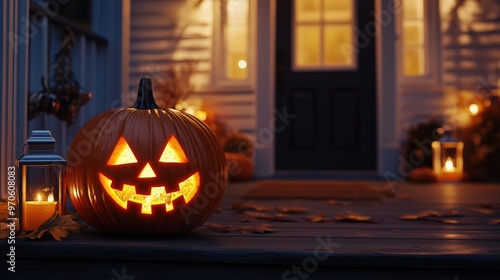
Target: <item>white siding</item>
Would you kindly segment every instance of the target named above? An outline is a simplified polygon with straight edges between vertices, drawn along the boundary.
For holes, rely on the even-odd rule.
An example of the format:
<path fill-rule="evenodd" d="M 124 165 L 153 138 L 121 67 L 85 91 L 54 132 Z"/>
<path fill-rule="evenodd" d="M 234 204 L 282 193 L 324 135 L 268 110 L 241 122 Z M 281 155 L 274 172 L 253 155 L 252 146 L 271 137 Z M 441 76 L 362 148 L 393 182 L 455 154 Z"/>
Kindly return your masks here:
<path fill-rule="evenodd" d="M 442 22 L 443 66 L 443 82 L 445 86 L 450 86 L 457 90 L 474 91 L 479 85 L 488 86 L 488 84 L 496 86 L 499 72 L 500 50 L 500 1 L 494 1 L 474 0 L 460 1 L 444 1 L 442 7 L 443 9 Z"/>
<path fill-rule="evenodd" d="M 500 1 L 468 0 L 463 1 L 453 0 L 440 0 L 439 5 L 440 13 L 437 28 L 440 28 L 440 32 L 432 31 L 441 37 L 431 46 L 431 50 L 440 53 L 439 64 L 440 70 L 437 79 L 432 83 L 422 83 L 406 84 L 399 79 L 398 86 L 398 121 L 402 129 L 401 134 L 405 134 L 404 127 L 431 118 L 443 118 L 447 115 L 453 115 L 456 109 L 459 94 L 466 94 L 473 95 L 480 87 L 496 87 L 500 71 Z"/>
<path fill-rule="evenodd" d="M 224 122 L 229 130 L 238 130 L 249 133 L 254 133 L 256 122 L 255 93 L 246 91 L 236 91 L 221 89 L 213 89 L 211 71 L 213 66 L 212 59 L 213 10 L 214 1 L 210 0 L 199 1 L 191 0 L 143 0 L 131 0 L 130 66 L 130 78 L 129 95 L 124 105 L 129 105 L 133 103 L 140 77 L 150 77 L 154 81 L 163 75 L 167 65 L 180 62 L 197 61 L 197 70 L 192 79 L 194 87 L 194 92 L 191 97 L 200 98 L 203 103 L 203 107 L 213 111 L 217 120 Z"/>

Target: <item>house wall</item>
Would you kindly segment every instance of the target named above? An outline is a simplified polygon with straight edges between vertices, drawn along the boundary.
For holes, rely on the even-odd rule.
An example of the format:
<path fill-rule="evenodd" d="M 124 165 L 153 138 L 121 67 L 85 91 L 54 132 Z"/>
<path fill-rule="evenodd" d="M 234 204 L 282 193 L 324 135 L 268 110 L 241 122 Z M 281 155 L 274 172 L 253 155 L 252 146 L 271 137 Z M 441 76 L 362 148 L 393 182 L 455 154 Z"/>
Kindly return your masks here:
<path fill-rule="evenodd" d="M 122 38 L 126 37 L 128 42 L 128 29 L 123 29 L 128 21 L 128 0 L 115 0 L 111 1 L 99 1 L 93 6 L 92 15 L 92 32 L 85 32 L 73 27 L 75 41 L 71 51 L 72 58 L 71 63 L 73 73 L 83 90 L 91 92 L 93 97 L 79 109 L 75 122 L 70 124 L 61 120 L 54 115 L 42 113 L 27 122 L 27 138 L 34 129 L 50 130 L 52 135 L 56 141 L 55 152 L 61 156 L 65 157 L 73 138 L 84 124 L 99 113 L 112 108 L 120 106 L 120 97 L 122 90 L 122 80 L 128 80 L 128 71 L 126 78 L 121 75 L 122 64 L 125 59 L 122 55 L 122 49 L 128 54 L 127 45 L 122 44 Z M 60 50 L 64 37 L 66 25 L 55 20 L 56 15 L 52 16 L 47 13 L 40 13 L 46 15 L 46 20 L 41 25 L 33 20 L 31 35 L 29 39 L 29 78 L 27 91 L 34 92 L 43 90 L 40 80 L 44 76 L 45 83 L 53 85 L 54 63 L 56 53 Z"/>
<path fill-rule="evenodd" d="M 212 46 L 214 35 L 214 6 L 219 2 L 210 0 L 199 1 L 190 0 L 186 1 L 172 0 L 159 1 L 155 0 L 132 0 L 131 4 L 130 47 L 130 79 L 129 90 L 124 97 L 124 105 L 131 105 L 135 99 L 138 83 L 141 77 L 150 77 L 154 85 L 163 79 L 167 65 L 192 61 L 196 61 L 196 71 L 191 79 L 194 91 L 189 97 L 195 102 L 202 102 L 201 107 L 212 111 L 217 120 L 225 124 L 228 130 L 237 130 L 250 134 L 254 133 L 256 124 L 255 93 L 252 88 L 217 87 L 212 74 L 217 64 L 212 59 L 213 50 Z M 161 94 L 156 92 L 155 99 L 161 98 Z"/>
<path fill-rule="evenodd" d="M 445 121 L 450 121 L 458 125 L 467 120 L 467 112 L 458 106 L 461 97 L 471 98 L 488 88 L 492 89 L 497 86 L 500 69 L 500 50 L 500 2 L 491 0 L 445 0 L 435 1 L 429 0 L 428 4 L 436 6 L 431 10 L 439 10 L 439 14 L 432 14 L 428 28 L 432 36 L 429 50 L 433 58 L 430 62 L 433 70 L 439 69 L 431 78 L 426 80 L 408 81 L 398 75 L 398 121 L 400 129 L 400 138 L 404 140 L 406 131 L 410 125 L 433 118 Z"/>
<path fill-rule="evenodd" d="M 450 0 L 441 1 L 442 37 L 443 85 L 450 90 L 463 91 L 476 94 L 482 89 L 487 88 L 492 89 L 497 86 L 500 68 L 500 2 L 492 0 L 470 0 L 466 1 Z"/>

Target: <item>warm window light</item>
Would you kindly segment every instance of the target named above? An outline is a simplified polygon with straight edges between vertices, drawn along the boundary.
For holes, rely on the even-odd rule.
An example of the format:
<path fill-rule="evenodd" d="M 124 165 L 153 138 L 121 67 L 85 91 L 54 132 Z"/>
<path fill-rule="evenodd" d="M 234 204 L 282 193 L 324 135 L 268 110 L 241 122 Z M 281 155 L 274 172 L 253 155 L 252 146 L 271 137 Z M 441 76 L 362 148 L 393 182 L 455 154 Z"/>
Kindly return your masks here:
<path fill-rule="evenodd" d="M 197 112 L 196 110 L 195 116 L 202 121 L 205 121 L 207 118 L 207 112 L 203 110 L 198 110 Z"/>
<path fill-rule="evenodd" d="M 478 114 L 479 110 L 479 108 L 477 104 L 473 103 L 474 104 L 470 104 L 469 109 L 469 110 L 471 114 L 472 115 L 474 116 Z"/>
<path fill-rule="evenodd" d="M 238 63 L 238 67 L 241 69 L 246 69 L 247 65 L 247 62 L 244 60 L 239 60 Z"/>
<path fill-rule="evenodd" d="M 407 76 L 422 76 L 426 74 L 425 55 L 425 25 L 424 4 L 424 0 L 412 0 L 408 1 L 401 1 L 403 10 L 402 17 L 402 39 L 403 73 Z"/>
<path fill-rule="evenodd" d="M 250 28 L 249 16 L 250 6 L 248 0 L 227 0 L 222 8 L 222 11 L 224 27 L 223 31 L 225 40 L 224 44 L 225 58 L 225 78 L 229 80 L 244 80 L 248 78 L 247 61 L 249 56 Z"/>
<path fill-rule="evenodd" d="M 355 35 L 353 31 L 355 26 L 355 19 L 354 15 L 355 5 L 353 0 L 337 0 L 333 1 L 321 0 L 312 1 L 310 0 L 295 0 L 295 11 L 293 17 L 293 34 L 294 66 L 299 68 L 304 67 L 325 68 L 330 67 L 351 67 L 355 66 L 354 54 L 356 53 L 353 49 Z"/>

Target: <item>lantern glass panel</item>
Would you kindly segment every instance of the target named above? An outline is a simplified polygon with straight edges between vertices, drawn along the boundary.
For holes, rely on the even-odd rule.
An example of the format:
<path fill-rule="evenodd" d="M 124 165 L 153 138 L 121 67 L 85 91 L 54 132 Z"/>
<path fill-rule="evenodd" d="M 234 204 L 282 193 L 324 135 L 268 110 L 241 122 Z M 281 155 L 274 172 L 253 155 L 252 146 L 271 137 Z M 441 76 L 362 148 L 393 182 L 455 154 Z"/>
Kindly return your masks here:
<path fill-rule="evenodd" d="M 36 230 L 42 223 L 48 219 L 57 211 L 61 212 L 59 208 L 62 199 L 61 195 L 63 170 L 63 166 L 56 164 L 48 165 L 22 165 L 22 177 L 22 215 L 21 220 L 22 224 L 21 228 L 25 231 L 29 231 Z"/>

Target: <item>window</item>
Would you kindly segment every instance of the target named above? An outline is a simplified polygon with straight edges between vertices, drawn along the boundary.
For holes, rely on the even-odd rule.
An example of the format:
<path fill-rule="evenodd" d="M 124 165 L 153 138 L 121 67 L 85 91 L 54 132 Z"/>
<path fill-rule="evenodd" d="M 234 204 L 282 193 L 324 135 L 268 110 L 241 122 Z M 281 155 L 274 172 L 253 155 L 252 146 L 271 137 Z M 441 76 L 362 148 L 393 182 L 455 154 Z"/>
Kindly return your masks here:
<path fill-rule="evenodd" d="M 402 12 L 395 15 L 398 17 L 397 24 L 398 42 L 397 49 L 398 77 L 401 83 L 411 86 L 439 86 L 441 78 L 441 24 L 439 12 L 439 1 L 431 0 L 398 0 L 394 7 L 399 7 Z"/>
<path fill-rule="evenodd" d="M 402 16 L 402 30 L 403 70 L 405 76 L 422 76 L 426 74 L 426 64 L 425 57 L 426 53 L 425 42 L 426 34 L 425 29 L 424 6 L 424 0 L 406 0 L 402 2 L 403 11 Z"/>
<path fill-rule="evenodd" d="M 245 80 L 248 76 L 248 72 L 247 68 L 248 64 L 249 23 L 249 5 L 248 0 L 227 0 L 224 9 L 225 16 L 223 18 L 225 40 L 225 53 L 226 59 L 225 77 L 230 80 Z"/>
<path fill-rule="evenodd" d="M 354 14 L 354 0 L 295 0 L 294 21 L 293 23 L 294 33 L 293 43 L 294 41 L 293 61 L 294 69 L 321 69 L 344 68 L 354 68 L 356 65 L 355 57 L 354 28 L 355 21 Z"/>
<path fill-rule="evenodd" d="M 243 0 L 216 0 L 214 5 L 215 9 L 214 16 L 214 35 L 212 65 L 212 69 L 214 86 L 219 87 L 232 87 L 249 86 L 252 78 L 252 70 L 254 66 L 251 43 L 255 40 L 251 39 L 253 35 L 253 26 L 252 14 L 253 6 L 255 1 Z"/>

